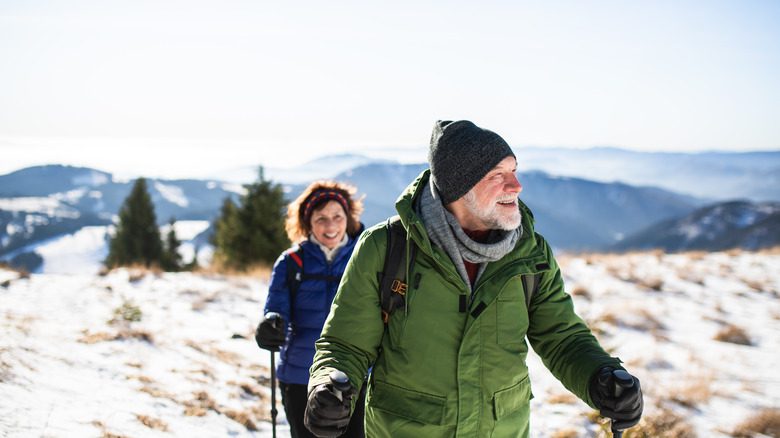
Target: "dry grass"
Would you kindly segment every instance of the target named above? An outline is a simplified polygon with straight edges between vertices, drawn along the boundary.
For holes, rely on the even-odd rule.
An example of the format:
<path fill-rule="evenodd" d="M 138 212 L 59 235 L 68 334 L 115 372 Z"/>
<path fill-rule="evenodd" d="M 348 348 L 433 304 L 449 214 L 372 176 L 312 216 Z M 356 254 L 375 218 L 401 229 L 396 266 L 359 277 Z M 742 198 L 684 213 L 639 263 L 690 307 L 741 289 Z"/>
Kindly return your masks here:
<path fill-rule="evenodd" d="M 780 255 L 780 245 L 771 248 L 759 250 L 757 253 L 759 254 L 774 255 Z"/>
<path fill-rule="evenodd" d="M 624 322 L 625 326 L 641 331 L 647 331 L 652 332 L 664 330 L 665 326 L 652 314 L 647 309 L 643 308 L 633 313 L 639 318 L 636 321 Z"/>
<path fill-rule="evenodd" d="M 587 321 L 590 328 L 597 334 L 607 333 L 603 325 L 608 324 L 608 325 L 624 327 L 643 332 L 647 332 L 659 337 L 664 337 L 660 332 L 667 328 L 652 314 L 646 309 L 642 309 L 626 311 L 624 318 L 612 311 L 606 311 L 594 319 Z"/>
<path fill-rule="evenodd" d="M 718 332 L 713 339 L 723 342 L 727 342 L 736 344 L 749 346 L 753 345 L 749 336 L 745 330 L 737 326 L 729 324 Z"/>
<path fill-rule="evenodd" d="M 192 310 L 196 311 L 200 311 L 204 310 L 207 305 L 217 301 L 219 293 L 213 293 L 206 296 L 202 296 L 197 300 L 192 303 Z"/>
<path fill-rule="evenodd" d="M 687 384 L 671 387 L 667 397 L 672 401 L 689 408 L 695 408 L 701 404 L 705 404 L 710 400 L 713 395 L 712 389 L 712 379 L 708 377 L 693 377 L 689 379 Z"/>
<path fill-rule="evenodd" d="M 140 414 L 136 414 L 136 418 L 143 424 L 150 429 L 159 430 L 164 432 L 168 432 L 168 425 L 162 420 L 145 415 Z"/>
<path fill-rule="evenodd" d="M 167 399 L 178 403 L 174 395 L 161 389 L 150 386 L 145 385 L 138 390 L 141 392 L 146 393 L 156 398 Z"/>
<path fill-rule="evenodd" d="M 142 383 L 147 385 L 155 383 L 155 381 L 151 378 L 147 376 L 142 375 L 138 375 L 136 376 L 127 376 L 128 381 L 129 380 L 137 380 Z"/>
<path fill-rule="evenodd" d="M 209 275 L 220 275 L 234 277 L 245 277 L 258 278 L 265 281 L 269 281 L 272 270 L 272 266 L 265 264 L 255 264 L 248 267 L 244 270 L 241 270 L 226 266 L 226 265 L 215 258 L 210 266 L 200 267 L 192 272 Z"/>
<path fill-rule="evenodd" d="M 203 346 L 202 344 L 189 339 L 186 343 L 187 346 L 203 354 L 217 359 L 228 364 L 240 366 L 243 361 L 242 356 L 233 352 L 216 348 L 210 345 Z"/>
<path fill-rule="evenodd" d="M 569 393 L 558 393 L 556 394 L 551 394 L 547 399 L 547 403 L 552 404 L 574 404 L 579 400 L 575 396 Z"/>
<path fill-rule="evenodd" d="M 225 416 L 242 425 L 249 431 L 257 431 L 258 429 L 252 418 L 255 417 L 262 417 L 255 407 L 241 411 L 233 409 L 225 409 L 221 407 L 211 398 L 209 394 L 203 391 L 193 393 L 194 397 L 191 401 L 179 402 L 185 406 L 184 415 L 201 417 L 206 415 L 209 410 Z"/>
<path fill-rule="evenodd" d="M 269 400 L 270 396 L 258 385 L 250 384 L 246 383 L 238 384 L 236 383 L 235 385 L 239 386 L 243 393 L 244 394 L 258 399 L 264 402 Z"/>
<path fill-rule="evenodd" d="M 230 410 L 226 410 L 222 413 L 229 418 L 244 426 L 247 430 L 252 431 L 257 431 L 258 429 L 255 423 L 251 420 L 252 414 L 245 411 Z"/>
<path fill-rule="evenodd" d="M 649 278 L 636 278 L 632 279 L 634 283 L 649 290 L 654 291 L 662 291 L 664 283 L 662 279 L 658 278 L 651 277 Z"/>
<path fill-rule="evenodd" d="M 4 263 L 0 263 L 0 269 L 2 269 L 17 273 L 18 275 L 18 279 L 30 279 L 30 272 L 23 268 L 10 266 L 9 264 L 2 262 Z"/>
<path fill-rule="evenodd" d="M 621 323 L 620 320 L 616 314 L 610 311 L 606 311 L 596 318 L 596 322 L 598 322 L 617 326 Z"/>
<path fill-rule="evenodd" d="M 645 418 L 634 428 L 630 429 L 624 433 L 624 438 L 693 438 L 697 436 L 692 425 L 686 421 L 683 417 L 672 411 L 668 410 L 664 410 L 654 415 Z"/>
<path fill-rule="evenodd" d="M 113 316 L 108 322 L 109 325 L 128 324 L 142 321 L 143 313 L 138 305 L 136 305 L 133 301 L 125 300 L 120 306 L 114 309 Z"/>
<path fill-rule="evenodd" d="M 753 290 L 757 292 L 763 292 L 768 291 L 768 289 L 765 284 L 757 280 L 751 279 L 742 279 L 743 283 Z"/>
<path fill-rule="evenodd" d="M 138 340 L 146 342 L 150 344 L 154 344 L 154 337 L 149 331 L 126 328 L 113 333 L 103 332 L 90 333 L 87 329 L 82 331 L 82 337 L 77 341 L 86 344 L 92 344 L 100 342 L 111 341 Z"/>
<path fill-rule="evenodd" d="M 686 254 L 688 259 L 695 261 L 703 260 L 709 253 L 704 251 L 692 251 L 687 253 Z"/>
<path fill-rule="evenodd" d="M 229 351 L 215 348 L 211 350 L 211 354 L 221 361 L 228 364 L 241 366 L 240 365 L 242 362 L 242 356 L 236 353 Z"/>
<path fill-rule="evenodd" d="M 780 437 L 780 409 L 766 409 L 761 411 L 739 424 L 732 433 L 732 436 L 738 438 L 753 438 L 760 435 L 775 438 Z"/>
<path fill-rule="evenodd" d="M 8 353 L 9 349 L 5 347 L 0 347 L 0 383 L 7 382 L 5 381 L 10 381 L 13 376 L 11 372 L 12 366 L 9 361 L 4 358 Z"/>
<path fill-rule="evenodd" d="M 580 285 L 578 285 L 573 288 L 570 293 L 571 296 L 578 296 L 583 298 L 587 300 L 591 300 L 591 295 L 589 291 L 584 287 Z"/>
<path fill-rule="evenodd" d="M 204 391 L 200 391 L 193 394 L 194 395 L 194 399 L 182 402 L 185 407 L 184 415 L 201 417 L 206 415 L 209 410 L 213 410 L 219 412 L 215 401 Z"/>
<path fill-rule="evenodd" d="M 686 421 L 683 417 L 673 411 L 667 409 L 663 409 L 654 415 L 645 415 L 637 425 L 623 432 L 623 438 L 696 438 L 697 436 L 692 425 Z M 600 427 L 596 434 L 596 438 L 605 438 L 612 437 L 609 420 L 600 417 L 598 412 L 594 411 L 588 414 L 588 419 L 593 423 Z"/>
<path fill-rule="evenodd" d="M 108 430 L 104 423 L 98 420 L 95 420 L 90 423 L 100 430 L 101 438 L 129 438 L 126 436 L 118 434 L 108 431 Z"/>
<path fill-rule="evenodd" d="M 570 429 L 565 429 L 559 430 L 555 432 L 551 435 L 551 438 L 579 438 L 580 435 L 578 433 L 575 429 L 572 429 L 568 428 Z"/>

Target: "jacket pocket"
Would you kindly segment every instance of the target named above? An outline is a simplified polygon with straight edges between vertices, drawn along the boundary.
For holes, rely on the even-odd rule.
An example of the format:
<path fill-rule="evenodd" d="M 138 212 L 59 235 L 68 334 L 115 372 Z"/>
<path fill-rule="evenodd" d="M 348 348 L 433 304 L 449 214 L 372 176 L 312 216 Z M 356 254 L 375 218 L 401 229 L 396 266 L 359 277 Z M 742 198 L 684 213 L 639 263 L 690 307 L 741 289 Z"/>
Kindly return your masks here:
<path fill-rule="evenodd" d="M 375 409 L 410 420 L 425 424 L 442 425 L 446 406 L 446 398 L 407 389 L 379 381 L 374 381 L 369 402 L 369 406 Z"/>
<path fill-rule="evenodd" d="M 503 289 L 497 298 L 496 307 L 496 331 L 497 337 L 496 341 L 499 345 L 508 346 L 523 346 L 525 343 L 525 337 L 528 326 L 528 312 L 525 301 L 523 289 L 522 276 L 516 276 L 506 283 Z"/>
<path fill-rule="evenodd" d="M 521 409 L 530 409 L 530 401 L 532 396 L 529 377 L 527 376 L 522 380 L 513 386 L 501 390 L 494 393 L 493 401 L 494 417 L 496 421 L 511 413 Z"/>

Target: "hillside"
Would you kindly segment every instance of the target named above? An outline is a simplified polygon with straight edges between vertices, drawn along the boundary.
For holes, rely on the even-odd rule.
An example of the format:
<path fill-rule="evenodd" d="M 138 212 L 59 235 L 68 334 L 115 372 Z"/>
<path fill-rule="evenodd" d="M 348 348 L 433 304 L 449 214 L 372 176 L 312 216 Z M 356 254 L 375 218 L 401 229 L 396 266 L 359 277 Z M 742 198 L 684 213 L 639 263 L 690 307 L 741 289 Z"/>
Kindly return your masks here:
<path fill-rule="evenodd" d="M 686 215 L 659 223 L 628 237 L 614 246 L 615 250 L 644 249 L 658 248 L 667 251 L 689 251 L 694 250 L 715 251 L 733 248 L 742 248 L 752 250 L 770 248 L 780 245 L 780 203 L 776 202 L 753 203 L 745 201 L 730 201 L 706 206 Z"/>
<path fill-rule="evenodd" d="M 554 247 L 566 249 L 586 249 L 595 250 L 608 247 L 626 235 L 636 232 L 659 221 L 686 214 L 694 210 L 702 201 L 698 199 L 651 187 L 637 187 L 619 183 L 603 183 L 578 178 L 558 177 L 542 172 L 518 172 L 518 177 L 524 188 L 519 197 L 533 210 L 537 228 Z M 427 166 L 422 164 L 374 163 L 357 167 L 338 175 L 336 179 L 354 184 L 365 197 L 366 209 L 362 219 L 369 226 L 395 214 L 395 201 L 400 194 Z M 290 192 L 295 193 L 303 187 L 295 186 Z"/>
<path fill-rule="evenodd" d="M 270 437 L 268 371 L 269 353 L 258 350 L 250 336 L 262 307 L 267 284 L 262 280 L 187 273 L 155 274 L 120 269 L 105 276 L 34 274 L 26 279 L 11 271 L 0 270 L 0 394 L 0 435 L 15 438 L 34 436 L 149 436 L 164 430 L 173 436 Z M 564 256 L 559 258 L 578 311 L 591 326 L 605 347 L 624 360 L 627 367 L 641 379 L 646 398 L 646 418 L 640 426 L 653 437 L 728 437 L 765 409 L 779 419 L 780 383 L 775 374 L 780 337 L 780 252 L 741 252 Z M 534 392 L 531 435 L 536 438 L 600 437 L 590 409 L 566 393 L 534 356 L 529 358 Z M 282 412 L 280 436 L 286 436 Z"/>
<path fill-rule="evenodd" d="M 26 168 L 6 175 L 0 175 L 0 261 L 7 261 L 30 270 L 37 270 L 46 260 L 33 250 L 47 241 L 78 233 L 90 227 L 110 225 L 130 191 L 133 181 L 116 181 L 111 174 L 93 169 L 58 165 L 51 165 Z M 173 217 L 178 221 L 210 221 L 216 216 L 224 199 L 228 197 L 236 197 L 241 187 L 216 181 L 204 180 L 168 180 L 148 179 L 148 185 L 158 223 L 163 226 Z"/>

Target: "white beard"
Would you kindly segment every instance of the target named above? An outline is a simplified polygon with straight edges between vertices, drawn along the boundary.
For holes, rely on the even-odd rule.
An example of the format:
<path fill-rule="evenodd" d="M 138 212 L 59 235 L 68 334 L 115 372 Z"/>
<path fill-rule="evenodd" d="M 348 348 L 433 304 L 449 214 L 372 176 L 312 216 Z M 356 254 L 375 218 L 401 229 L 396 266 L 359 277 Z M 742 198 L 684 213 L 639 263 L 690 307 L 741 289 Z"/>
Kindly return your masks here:
<path fill-rule="evenodd" d="M 486 207 L 480 206 L 477 202 L 476 196 L 472 188 L 464 197 L 465 205 L 467 209 L 490 229 L 513 230 L 519 227 L 522 221 L 522 217 L 517 205 L 515 196 L 501 196 L 493 200 L 490 205 Z M 499 210 L 498 202 L 511 201 L 515 201 L 516 208 L 505 213 Z"/>

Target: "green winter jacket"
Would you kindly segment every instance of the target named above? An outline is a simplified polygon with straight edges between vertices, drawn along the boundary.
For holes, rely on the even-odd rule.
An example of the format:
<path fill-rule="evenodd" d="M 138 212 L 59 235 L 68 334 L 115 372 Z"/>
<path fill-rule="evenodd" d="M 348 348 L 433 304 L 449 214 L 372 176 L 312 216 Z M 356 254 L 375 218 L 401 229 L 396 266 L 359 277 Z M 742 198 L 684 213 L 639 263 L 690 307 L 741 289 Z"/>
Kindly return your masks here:
<path fill-rule="evenodd" d="M 544 237 L 534 233 L 532 213 L 521 202 L 523 233 L 514 250 L 497 262 L 489 263 L 476 284 L 465 313 L 460 310 L 461 295 L 468 297 L 472 294 L 444 250 L 432 246 L 422 222 L 413 209 L 413 202 L 422 190 L 428 190 L 429 173 L 426 169 L 399 197 L 396 207 L 408 236 L 418 247 L 406 297 L 406 307 L 394 311 L 386 328 L 382 321 L 377 273 L 383 269 L 387 232 L 385 224 L 374 226 L 362 234 L 345 272 L 316 348 L 309 386 L 327 382 L 329 372 L 336 368 L 347 374 L 353 386 L 359 387 L 371 366 L 365 415 L 366 437 L 384 437 L 528 437 L 531 390 L 526 363 L 527 350 L 526 337 L 552 373 L 573 393 L 593 407 L 588 392 L 588 380 L 603 365 L 619 365 L 619 359 L 610 357 L 600 346 L 582 320 L 575 314 L 570 296 L 565 292 L 561 272 Z M 527 310 L 521 275 L 542 273 L 538 289 Z"/>

